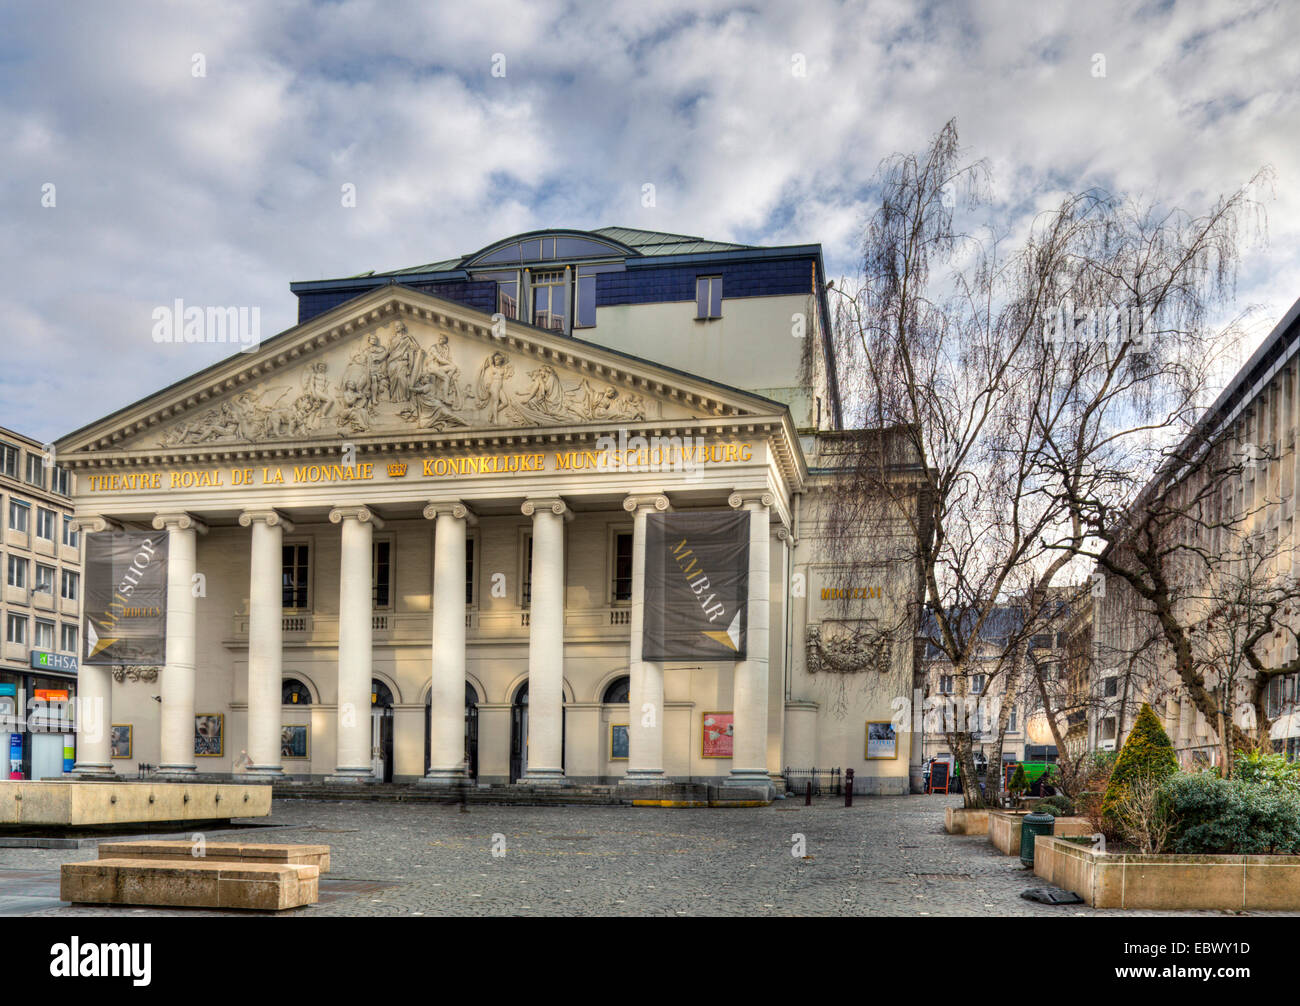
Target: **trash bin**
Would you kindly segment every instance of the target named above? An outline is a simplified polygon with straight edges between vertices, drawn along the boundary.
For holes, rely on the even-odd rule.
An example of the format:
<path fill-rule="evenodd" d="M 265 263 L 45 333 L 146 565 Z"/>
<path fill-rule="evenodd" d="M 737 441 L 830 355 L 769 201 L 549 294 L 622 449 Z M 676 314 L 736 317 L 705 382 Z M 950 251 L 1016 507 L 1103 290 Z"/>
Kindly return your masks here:
<path fill-rule="evenodd" d="M 1034 864 L 1034 838 L 1038 835 L 1053 835 L 1054 829 L 1055 817 L 1049 814 L 1031 812 L 1022 819 L 1020 846 L 1020 860 L 1024 866 L 1031 868 Z"/>

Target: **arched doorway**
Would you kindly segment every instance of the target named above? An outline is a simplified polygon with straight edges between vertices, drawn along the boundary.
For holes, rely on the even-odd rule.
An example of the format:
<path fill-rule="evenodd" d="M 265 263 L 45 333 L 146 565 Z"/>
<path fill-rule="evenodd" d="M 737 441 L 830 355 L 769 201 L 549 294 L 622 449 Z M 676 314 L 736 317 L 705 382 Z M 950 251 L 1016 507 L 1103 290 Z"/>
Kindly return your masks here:
<path fill-rule="evenodd" d="M 510 751 L 510 782 L 515 783 L 526 771 L 528 712 L 528 685 L 526 681 L 516 692 L 512 706 L 511 744 Z"/>
<path fill-rule="evenodd" d="M 478 772 L 478 695 L 474 686 L 466 681 L 465 696 L 465 754 L 469 779 L 476 779 Z M 427 775 L 431 765 L 431 694 L 426 697 L 424 723 L 424 770 Z"/>
<path fill-rule="evenodd" d="M 383 782 L 393 782 L 393 696 L 391 690 L 382 682 L 376 679 L 372 683 L 372 765 L 374 779 Z"/>
<path fill-rule="evenodd" d="M 527 771 L 528 729 L 528 683 L 524 682 L 516 692 L 512 706 L 511 746 L 510 751 L 510 783 L 518 781 Z M 565 766 L 566 733 L 567 721 L 567 707 L 562 704 L 561 711 L 561 771 Z"/>

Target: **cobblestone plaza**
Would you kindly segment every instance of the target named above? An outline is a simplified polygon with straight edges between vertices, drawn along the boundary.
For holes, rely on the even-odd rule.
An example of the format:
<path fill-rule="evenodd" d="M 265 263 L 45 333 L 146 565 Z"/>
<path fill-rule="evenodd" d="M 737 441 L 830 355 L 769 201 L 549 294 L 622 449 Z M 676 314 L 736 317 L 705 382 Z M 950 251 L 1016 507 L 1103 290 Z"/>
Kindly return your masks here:
<path fill-rule="evenodd" d="M 823 916 L 1222 915 L 1219 911 L 1174 913 L 1099 911 L 1077 905 L 1050 907 L 1021 899 L 1021 892 L 1042 882 L 981 838 L 946 835 L 942 827 L 944 806 L 961 798 L 909 796 L 858 799 L 853 809 L 827 797 L 809 807 L 794 799 L 748 809 L 675 809 L 580 806 L 554 807 L 472 806 L 463 814 L 457 805 L 276 800 L 269 825 L 209 833 L 210 840 L 324 843 L 332 848 L 332 871 L 322 878 L 320 903 L 283 915 L 362 916 Z M 85 916 L 192 916 L 237 913 L 74 906 L 58 901 L 58 866 L 96 857 L 93 845 L 70 849 L 0 848 L 0 915 Z M 806 859 L 792 854 L 801 835 Z"/>

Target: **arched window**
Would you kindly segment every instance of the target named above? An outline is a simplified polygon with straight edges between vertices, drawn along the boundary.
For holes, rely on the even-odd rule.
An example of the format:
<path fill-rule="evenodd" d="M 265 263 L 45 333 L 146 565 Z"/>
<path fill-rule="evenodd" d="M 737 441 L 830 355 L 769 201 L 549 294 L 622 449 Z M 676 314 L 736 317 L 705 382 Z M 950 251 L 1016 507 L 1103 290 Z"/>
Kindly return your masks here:
<path fill-rule="evenodd" d="M 376 679 L 372 681 L 372 706 L 380 708 L 391 708 L 394 703 L 392 692 L 383 682 Z"/>
<path fill-rule="evenodd" d="M 311 693 L 303 683 L 297 679 L 287 678 L 283 680 L 282 693 L 282 705 L 310 705 L 312 701 Z"/>
<path fill-rule="evenodd" d="M 629 700 L 630 680 L 629 676 L 623 676 L 614 680 L 605 690 L 602 702 L 606 704 L 627 704 Z"/>

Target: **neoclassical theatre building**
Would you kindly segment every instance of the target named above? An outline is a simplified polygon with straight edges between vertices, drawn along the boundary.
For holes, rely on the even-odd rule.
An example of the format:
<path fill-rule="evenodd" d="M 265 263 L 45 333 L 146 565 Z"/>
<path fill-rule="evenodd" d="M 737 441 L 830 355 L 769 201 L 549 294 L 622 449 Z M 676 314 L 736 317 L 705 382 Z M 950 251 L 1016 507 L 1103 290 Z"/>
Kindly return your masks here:
<path fill-rule="evenodd" d="M 534 232 L 497 241 L 470 256 L 397 271 L 291 285 L 300 303 L 298 325 L 65 437 L 55 446 L 73 475 L 76 523 L 86 534 L 135 529 L 166 531 L 165 657 L 157 667 L 80 665 L 83 710 L 102 700 L 103 723 L 78 720 L 77 774 L 135 773 L 141 763 L 163 773 L 478 784 L 709 781 L 770 788 L 787 768 L 855 768 L 861 792 L 904 792 L 919 753 L 898 703 L 913 695 L 913 644 L 896 616 L 913 592 L 892 573 L 875 583 L 850 583 L 825 546 L 819 491 L 830 477 L 820 460 L 843 426 L 820 246 L 754 247 L 623 228 Z M 747 646 L 742 660 L 643 660 L 645 530 L 655 514 L 740 512 L 748 520 Z M 140 352 L 185 352 L 185 346 L 142 342 Z M 888 527 L 863 529 L 888 551 Z"/>

